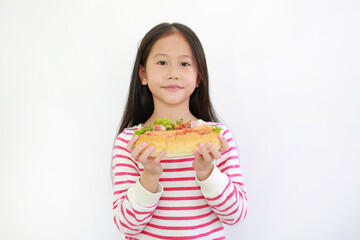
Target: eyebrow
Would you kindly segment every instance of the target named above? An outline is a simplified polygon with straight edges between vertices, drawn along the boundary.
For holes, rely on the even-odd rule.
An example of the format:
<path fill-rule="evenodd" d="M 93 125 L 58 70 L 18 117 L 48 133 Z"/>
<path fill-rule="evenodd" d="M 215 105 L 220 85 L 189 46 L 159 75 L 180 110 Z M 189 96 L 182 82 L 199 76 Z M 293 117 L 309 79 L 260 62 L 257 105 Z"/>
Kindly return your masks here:
<path fill-rule="evenodd" d="M 153 56 L 155 57 L 153 58 L 162 57 L 169 57 L 169 55 L 167 54 L 157 54 Z M 177 58 L 188 58 L 193 59 L 191 56 L 187 55 L 181 55 Z"/>

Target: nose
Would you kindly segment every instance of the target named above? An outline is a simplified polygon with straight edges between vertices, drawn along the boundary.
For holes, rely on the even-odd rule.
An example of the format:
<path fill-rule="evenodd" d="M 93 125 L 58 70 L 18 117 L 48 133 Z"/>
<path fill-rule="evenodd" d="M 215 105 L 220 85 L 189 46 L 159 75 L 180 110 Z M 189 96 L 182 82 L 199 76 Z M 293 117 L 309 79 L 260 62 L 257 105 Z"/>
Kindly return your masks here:
<path fill-rule="evenodd" d="M 167 79 L 172 80 L 178 80 L 179 78 L 178 70 L 176 66 L 172 66 L 170 65 L 168 69 L 167 78 Z"/>

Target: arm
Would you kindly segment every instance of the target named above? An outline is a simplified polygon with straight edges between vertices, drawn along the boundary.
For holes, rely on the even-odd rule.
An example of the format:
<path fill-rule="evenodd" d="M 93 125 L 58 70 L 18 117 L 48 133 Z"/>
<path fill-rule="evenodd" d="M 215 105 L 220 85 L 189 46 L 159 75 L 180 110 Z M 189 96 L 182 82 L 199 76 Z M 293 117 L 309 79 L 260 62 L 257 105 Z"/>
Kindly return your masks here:
<path fill-rule="evenodd" d="M 202 181 L 197 178 L 203 195 L 212 209 L 223 223 L 231 225 L 235 224 L 240 221 L 244 220 L 247 212 L 247 201 L 246 194 L 239 163 L 238 156 L 234 140 L 229 130 L 222 126 L 221 126 L 224 130 L 222 133 L 229 145 L 229 149 L 221 154 L 221 158 L 213 161 L 214 164 L 213 169 L 209 177 Z"/>
<path fill-rule="evenodd" d="M 131 157 L 130 151 L 126 148 L 132 136 L 133 135 L 125 130 L 116 139 L 113 150 L 113 160 L 112 164 L 113 168 L 113 184 L 114 198 L 113 205 L 114 221 L 119 230 L 126 235 L 131 236 L 135 235 L 142 231 L 143 229 L 150 220 L 154 211 L 158 204 L 163 191 L 162 187 L 158 184 L 156 185 L 154 193 L 147 190 L 140 182 L 140 175 L 142 174 L 143 170 L 140 162 Z"/>

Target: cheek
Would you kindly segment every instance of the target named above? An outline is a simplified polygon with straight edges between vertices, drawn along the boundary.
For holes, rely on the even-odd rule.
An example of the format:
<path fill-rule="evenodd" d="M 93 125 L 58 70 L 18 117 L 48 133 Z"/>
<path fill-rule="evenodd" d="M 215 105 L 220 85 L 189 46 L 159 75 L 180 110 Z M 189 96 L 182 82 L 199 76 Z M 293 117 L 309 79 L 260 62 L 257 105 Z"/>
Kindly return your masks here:
<path fill-rule="evenodd" d="M 149 88 L 151 92 L 155 89 L 156 85 L 156 83 L 155 85 L 153 81 L 149 81 L 151 82 L 148 82 L 148 88 Z"/>
<path fill-rule="evenodd" d="M 194 92 L 197 86 L 196 81 L 192 81 L 191 83 L 188 83 L 187 90 L 187 94 L 190 95 Z"/>
<path fill-rule="evenodd" d="M 148 84 L 148 88 L 149 88 L 151 92 L 157 91 L 162 87 L 162 83 L 159 79 L 154 76 L 153 75 L 150 79 L 149 77 Z"/>
<path fill-rule="evenodd" d="M 151 70 L 153 71 L 148 71 L 147 73 L 147 77 L 150 83 L 151 82 L 155 84 L 158 84 L 163 78 L 163 74 L 159 71 L 155 71 Z"/>
<path fill-rule="evenodd" d="M 189 88 L 190 86 L 193 87 L 197 87 L 197 82 L 198 76 L 197 72 L 190 72 L 192 73 L 188 74 L 188 78 L 187 79 L 189 80 L 187 81 L 188 83 Z"/>

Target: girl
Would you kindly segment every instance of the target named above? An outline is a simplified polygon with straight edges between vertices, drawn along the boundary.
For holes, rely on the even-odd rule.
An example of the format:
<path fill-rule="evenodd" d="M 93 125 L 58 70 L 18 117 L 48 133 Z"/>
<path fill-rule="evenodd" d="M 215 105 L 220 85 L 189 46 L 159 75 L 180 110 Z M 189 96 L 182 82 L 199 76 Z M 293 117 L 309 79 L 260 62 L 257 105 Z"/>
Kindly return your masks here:
<path fill-rule="evenodd" d="M 145 35 L 139 47 L 132 74 L 128 98 L 119 132 L 113 148 L 113 164 L 114 200 L 113 205 L 115 225 L 129 239 L 225 239 L 223 224 L 233 225 L 245 218 L 247 211 L 247 201 L 235 144 L 230 132 L 225 126 L 219 123 L 209 98 L 208 75 L 205 57 L 200 41 L 192 30 L 181 24 L 176 23 L 170 24 L 164 23 L 156 26 Z M 219 138 L 222 144 L 219 151 L 209 143 L 199 144 L 199 151 L 194 150 L 194 157 L 165 159 L 165 150 L 155 157 L 149 157 L 154 147 L 147 148 L 145 143 L 135 148 L 134 145 L 138 137 L 134 131 L 151 124 L 158 118 L 193 120 L 201 119 L 222 128 Z"/>

